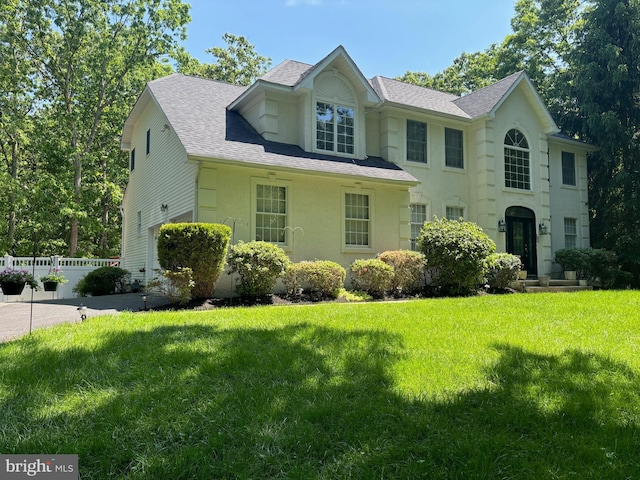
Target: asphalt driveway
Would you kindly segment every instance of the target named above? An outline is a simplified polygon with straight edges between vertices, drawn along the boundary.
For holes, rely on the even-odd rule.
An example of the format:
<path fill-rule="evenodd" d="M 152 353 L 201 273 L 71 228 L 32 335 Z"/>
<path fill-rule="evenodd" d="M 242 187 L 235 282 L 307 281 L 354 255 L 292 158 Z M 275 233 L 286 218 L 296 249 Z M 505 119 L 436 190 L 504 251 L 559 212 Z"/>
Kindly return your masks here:
<path fill-rule="evenodd" d="M 132 293 L 94 297 L 74 298 L 58 300 L 51 300 L 32 302 L 0 302 L 0 342 L 8 341 L 29 333 L 30 327 L 34 330 L 40 328 L 44 328 L 66 322 L 71 323 L 80 321 L 79 305 L 87 306 L 87 318 L 101 315 L 114 314 L 123 311 L 141 311 L 144 305 L 140 294 Z M 151 308 L 168 303 L 167 298 L 157 295 L 149 295 L 147 299 L 147 307 Z"/>

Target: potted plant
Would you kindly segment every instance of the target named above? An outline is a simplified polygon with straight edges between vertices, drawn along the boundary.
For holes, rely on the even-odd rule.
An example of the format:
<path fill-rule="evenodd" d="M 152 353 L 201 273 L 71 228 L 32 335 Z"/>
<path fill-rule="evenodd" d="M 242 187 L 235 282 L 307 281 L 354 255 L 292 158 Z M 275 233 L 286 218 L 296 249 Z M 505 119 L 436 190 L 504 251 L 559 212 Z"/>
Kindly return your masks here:
<path fill-rule="evenodd" d="M 34 290 L 38 290 L 39 286 L 34 276 L 25 270 L 16 270 L 11 268 L 7 268 L 0 273 L 0 286 L 5 295 L 20 295 L 27 284 Z"/>
<path fill-rule="evenodd" d="M 62 283 L 66 283 L 69 281 L 62 274 L 60 268 L 50 269 L 48 274 L 40 278 L 40 279 L 43 284 L 45 291 L 56 291 L 58 284 Z"/>
<path fill-rule="evenodd" d="M 564 269 L 564 275 L 566 280 L 576 280 L 577 277 L 583 278 L 589 266 L 589 259 L 585 249 L 574 247 L 558 249 L 555 254 L 555 261 Z"/>

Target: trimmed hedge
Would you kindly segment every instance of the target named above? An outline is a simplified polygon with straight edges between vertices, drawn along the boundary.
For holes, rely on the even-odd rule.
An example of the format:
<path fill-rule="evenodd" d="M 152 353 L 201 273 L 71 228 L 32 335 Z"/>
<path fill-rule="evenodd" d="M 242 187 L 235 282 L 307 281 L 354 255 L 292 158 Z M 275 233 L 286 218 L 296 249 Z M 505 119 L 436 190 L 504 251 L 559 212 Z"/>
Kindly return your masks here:
<path fill-rule="evenodd" d="M 350 266 L 352 283 L 353 283 L 355 290 L 360 290 L 365 292 L 376 298 L 380 298 L 384 297 L 385 293 L 390 289 L 394 274 L 394 268 L 377 258 L 375 259 L 362 259 L 354 261 Z"/>
<path fill-rule="evenodd" d="M 490 288 L 495 291 L 503 291 L 507 289 L 510 283 L 518 280 L 518 275 L 522 268 L 522 263 L 519 257 L 515 255 L 507 253 L 493 253 L 488 258 L 488 263 L 487 282 Z"/>
<path fill-rule="evenodd" d="M 161 267 L 165 270 L 177 272 L 185 268 L 191 268 L 194 286 L 191 292 L 192 298 L 208 298 L 212 296 L 215 290 L 215 284 L 224 268 L 225 258 L 231 234 L 231 228 L 225 225 L 208 223 L 174 223 L 161 225 L 158 237 L 158 257 Z"/>
<path fill-rule="evenodd" d="M 424 224 L 417 242 L 418 248 L 425 256 L 427 264 L 427 270 L 434 286 L 439 287 L 441 293 L 445 295 L 467 295 L 475 293 L 480 286 L 484 284 L 488 256 L 496 251 L 495 243 L 483 231 L 476 223 L 436 218 L 432 221 Z"/>
<path fill-rule="evenodd" d="M 130 280 L 130 272 L 122 268 L 110 266 L 105 266 L 96 269 L 88 273 L 82 277 L 73 289 L 73 291 L 81 296 L 99 296 L 125 292 L 129 286 Z"/>
<path fill-rule="evenodd" d="M 426 264 L 424 255 L 420 252 L 407 250 L 384 251 L 376 257 L 394 269 L 394 275 L 391 281 L 390 290 L 399 294 L 404 293 L 411 293 L 421 290 L 424 285 Z"/>
<path fill-rule="evenodd" d="M 245 297 L 258 297 L 265 296 L 273 292 L 277 278 L 283 275 L 290 263 L 289 259 L 283 249 L 272 243 L 261 241 L 253 241 L 246 243 L 240 242 L 236 245 L 231 247 L 228 262 L 232 273 L 238 273 L 240 277 L 236 290 L 239 295 Z"/>
<path fill-rule="evenodd" d="M 344 287 L 344 283 L 346 276 L 346 272 L 344 268 L 336 262 L 315 260 L 317 261 L 302 261 L 298 263 L 290 265 L 287 269 L 283 279 L 288 292 L 291 294 L 295 293 L 298 288 L 303 288 L 310 293 L 315 294 L 323 298 L 336 298 L 340 290 Z"/>

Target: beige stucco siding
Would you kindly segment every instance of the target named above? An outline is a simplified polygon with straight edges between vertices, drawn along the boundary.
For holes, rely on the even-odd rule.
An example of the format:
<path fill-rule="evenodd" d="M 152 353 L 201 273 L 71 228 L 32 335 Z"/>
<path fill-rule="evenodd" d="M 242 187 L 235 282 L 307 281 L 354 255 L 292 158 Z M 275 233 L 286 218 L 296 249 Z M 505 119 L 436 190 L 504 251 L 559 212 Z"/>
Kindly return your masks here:
<path fill-rule="evenodd" d="M 321 259 L 333 260 L 346 267 L 355 259 L 373 256 L 382 251 L 408 247 L 408 213 L 409 195 L 407 186 L 341 179 L 315 175 L 280 172 L 206 162 L 201 167 L 199 179 L 208 179 L 206 187 L 201 181 L 198 186 L 199 207 L 197 221 L 232 224 L 235 219 L 236 227 L 234 237 L 235 241 L 251 241 L 256 238 L 255 211 L 255 189 L 257 184 L 284 186 L 287 190 L 287 228 L 287 240 L 283 247 L 293 261 Z M 346 192 L 369 195 L 370 205 L 370 225 L 371 239 L 369 248 L 351 248 L 344 245 L 344 200 Z M 216 188 L 211 188 L 214 181 Z"/>

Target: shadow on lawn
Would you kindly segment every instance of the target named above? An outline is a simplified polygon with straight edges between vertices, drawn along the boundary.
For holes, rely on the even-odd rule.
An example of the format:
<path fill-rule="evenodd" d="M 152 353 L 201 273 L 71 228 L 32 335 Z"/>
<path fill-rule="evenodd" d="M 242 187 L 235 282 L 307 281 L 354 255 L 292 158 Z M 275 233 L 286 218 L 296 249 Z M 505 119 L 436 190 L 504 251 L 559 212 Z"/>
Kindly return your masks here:
<path fill-rule="evenodd" d="M 0 427 L 0 450 L 6 453 L 79 453 L 82 478 L 455 478 L 626 478 L 638 475 L 638 377 L 624 365 L 593 354 L 569 350 L 558 356 L 537 355 L 509 345 L 496 345 L 501 358 L 486 374 L 492 382 L 491 389 L 463 392 L 450 402 L 410 401 L 395 394 L 390 369 L 403 356 L 401 339 L 382 331 L 339 331 L 305 324 L 270 330 L 219 330 L 214 327 L 187 325 L 112 335 L 97 349 L 50 350 L 33 338 L 21 340 L 21 356 L 8 356 L 8 346 L 0 346 L 0 409 L 7 419 Z"/>

